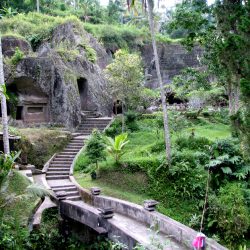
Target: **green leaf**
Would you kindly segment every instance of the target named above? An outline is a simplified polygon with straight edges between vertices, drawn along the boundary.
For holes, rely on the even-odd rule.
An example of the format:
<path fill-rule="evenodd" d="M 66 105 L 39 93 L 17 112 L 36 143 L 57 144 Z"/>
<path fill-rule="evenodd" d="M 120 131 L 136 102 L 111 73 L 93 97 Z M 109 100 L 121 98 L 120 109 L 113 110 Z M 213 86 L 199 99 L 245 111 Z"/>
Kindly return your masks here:
<path fill-rule="evenodd" d="M 224 174 L 232 174 L 232 169 L 229 167 L 222 167 L 221 169 Z"/>

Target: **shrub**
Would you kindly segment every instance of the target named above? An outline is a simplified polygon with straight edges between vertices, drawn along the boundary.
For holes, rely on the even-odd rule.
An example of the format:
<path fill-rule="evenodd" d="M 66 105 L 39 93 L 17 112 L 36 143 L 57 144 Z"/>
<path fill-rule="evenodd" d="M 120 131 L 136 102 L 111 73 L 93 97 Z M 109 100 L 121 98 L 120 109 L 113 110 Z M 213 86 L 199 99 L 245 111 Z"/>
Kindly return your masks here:
<path fill-rule="evenodd" d="M 14 152 L 12 152 L 9 154 L 8 155 L 3 153 L 0 154 L 0 189 L 2 185 L 9 173 L 13 167 L 16 160 L 20 155 L 21 152 L 19 151 L 18 153 Z"/>
<path fill-rule="evenodd" d="M 186 117 L 189 119 L 197 119 L 198 115 L 198 112 L 196 111 L 189 111 L 185 112 Z"/>
<path fill-rule="evenodd" d="M 85 51 L 87 59 L 91 62 L 94 63 L 97 61 L 97 54 L 95 50 L 96 49 L 94 49 L 87 44 L 86 43 L 82 43 L 81 45 L 80 43 L 81 48 L 82 46 Z"/>
<path fill-rule="evenodd" d="M 14 55 L 11 57 L 11 61 L 12 65 L 17 65 L 17 63 L 21 61 L 24 57 L 24 53 L 17 47 L 16 47 Z"/>
<path fill-rule="evenodd" d="M 236 246 L 240 245 L 245 239 L 244 235 L 246 234 L 249 228 L 250 224 L 250 215 L 248 210 L 245 204 L 243 193 L 238 183 L 228 183 L 227 185 L 219 190 L 219 195 L 216 197 L 214 196 L 210 198 L 209 205 L 209 215 L 210 221 L 208 225 L 210 227 L 216 228 L 218 232 L 231 249 L 236 249 Z"/>
<path fill-rule="evenodd" d="M 152 145 L 151 150 L 152 153 L 158 153 L 164 151 L 166 146 L 165 145 L 165 141 L 163 140 L 159 140 L 157 141 Z"/>
<path fill-rule="evenodd" d="M 155 169 L 159 166 L 161 162 L 159 158 L 155 157 L 138 157 L 136 158 L 123 160 L 122 162 L 123 170 L 127 171 L 131 173 L 143 171 L 141 172 L 149 172 L 152 170 L 150 169 Z"/>
<path fill-rule="evenodd" d="M 110 127 L 105 130 L 105 134 L 110 137 L 114 137 L 119 134 L 122 133 L 122 122 L 120 118 L 121 117 L 117 117 L 113 122 Z"/>
<path fill-rule="evenodd" d="M 187 148 L 191 150 L 203 150 L 208 151 L 208 147 L 211 143 L 207 138 L 203 137 L 189 136 L 190 137 L 183 136 L 176 138 L 176 144 L 178 149 L 181 150 Z"/>
<path fill-rule="evenodd" d="M 127 111 L 125 114 L 126 122 L 126 126 L 131 132 L 136 131 L 140 128 L 139 127 L 136 121 L 138 119 L 139 115 L 139 114 L 133 111 Z"/>
<path fill-rule="evenodd" d="M 85 153 L 81 152 L 83 153 L 80 153 L 75 163 L 74 169 L 75 171 L 79 171 L 88 172 L 87 169 L 87 168 L 90 163 L 88 158 Z"/>
<path fill-rule="evenodd" d="M 98 170 L 98 162 L 105 159 L 105 154 L 104 149 L 105 151 L 105 145 L 102 138 L 101 133 L 96 129 L 94 129 L 89 140 L 87 141 L 85 153 L 88 158 L 90 163 L 92 163 L 96 165 L 96 170 Z"/>
<path fill-rule="evenodd" d="M 240 151 L 239 142 L 237 139 L 233 139 L 229 138 L 231 139 L 221 139 L 214 142 L 212 146 L 212 150 L 214 155 L 217 156 L 225 154 L 227 154 L 230 156 L 237 155 L 241 155 Z"/>
<path fill-rule="evenodd" d="M 144 41 L 148 41 L 149 35 L 148 30 L 144 29 L 139 29 L 134 26 L 119 26 L 102 24 L 94 25 L 89 23 L 85 23 L 84 26 L 85 30 L 90 33 L 94 35 L 99 41 L 103 43 L 106 48 L 110 48 L 113 50 L 119 48 L 133 48 L 137 45 L 140 45 L 144 43 Z"/>

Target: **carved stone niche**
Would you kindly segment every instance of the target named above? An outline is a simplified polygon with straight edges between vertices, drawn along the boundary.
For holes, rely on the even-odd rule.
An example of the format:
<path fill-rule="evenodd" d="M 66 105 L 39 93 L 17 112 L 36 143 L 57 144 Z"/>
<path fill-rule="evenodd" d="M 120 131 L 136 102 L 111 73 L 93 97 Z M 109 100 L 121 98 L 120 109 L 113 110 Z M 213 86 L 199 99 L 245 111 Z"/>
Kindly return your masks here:
<path fill-rule="evenodd" d="M 12 118 L 19 124 L 43 123 L 47 123 L 50 121 L 49 108 L 49 99 L 47 95 L 41 90 L 31 78 L 27 77 L 21 77 L 13 80 L 15 81 L 7 86 L 8 91 L 14 95 L 17 100 L 16 107 L 10 106 L 9 105 L 9 109 L 12 109 L 12 114 L 15 113 L 15 117 Z"/>
<path fill-rule="evenodd" d="M 21 119 L 22 119 L 24 123 L 44 123 L 49 122 L 48 100 L 46 97 L 26 96 L 21 98 L 24 100 L 16 107 L 22 110 L 18 111 L 21 112 Z"/>

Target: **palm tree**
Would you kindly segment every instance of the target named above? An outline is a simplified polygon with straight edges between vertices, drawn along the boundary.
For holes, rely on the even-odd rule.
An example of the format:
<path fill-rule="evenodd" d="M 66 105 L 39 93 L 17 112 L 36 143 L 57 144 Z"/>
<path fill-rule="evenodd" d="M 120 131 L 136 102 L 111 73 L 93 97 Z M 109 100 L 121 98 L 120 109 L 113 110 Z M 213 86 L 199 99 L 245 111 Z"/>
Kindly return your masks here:
<path fill-rule="evenodd" d="M 153 11 L 154 1 L 152 0 L 141 0 L 142 2 L 142 6 L 145 6 L 146 3 L 148 7 L 148 20 L 149 22 L 151 35 L 153 50 L 157 75 L 158 80 L 160 87 L 162 105 L 163 113 L 164 126 L 164 130 L 166 150 L 166 156 L 168 160 L 168 161 L 170 165 L 171 159 L 171 148 L 170 135 L 168 121 L 168 114 L 167 109 L 166 98 L 165 94 L 164 87 L 160 70 L 160 66 L 159 59 L 156 42 L 154 24 L 154 20 Z M 133 7 L 136 1 L 137 0 L 131 0 L 131 2 L 128 0 L 129 7 L 131 6 Z"/>
<path fill-rule="evenodd" d="M 8 126 L 7 107 L 6 98 L 4 88 L 5 90 L 4 79 L 3 62 L 2 47 L 1 38 L 1 34 L 0 37 L 0 78 L 1 94 L 1 106 L 2 116 L 3 134 L 4 153 L 7 154 L 9 154 L 10 153 L 9 142 Z"/>

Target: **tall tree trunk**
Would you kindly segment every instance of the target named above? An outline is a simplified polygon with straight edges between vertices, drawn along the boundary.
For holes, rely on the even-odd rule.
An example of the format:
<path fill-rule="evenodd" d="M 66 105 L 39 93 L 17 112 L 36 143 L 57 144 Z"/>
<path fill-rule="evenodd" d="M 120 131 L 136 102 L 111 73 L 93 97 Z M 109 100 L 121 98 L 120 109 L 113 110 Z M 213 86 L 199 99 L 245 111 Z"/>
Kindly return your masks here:
<path fill-rule="evenodd" d="M 228 81 L 228 89 L 229 107 L 229 115 L 235 115 L 238 111 L 240 107 L 239 102 L 240 90 L 239 81 L 238 83 L 236 78 L 236 82 L 232 82 L 232 81 L 230 78 Z"/>
<path fill-rule="evenodd" d="M 1 106 L 2 116 L 3 134 L 4 153 L 8 154 L 10 153 L 9 142 L 8 125 L 7 108 L 6 98 L 4 94 L 1 94 Z M 3 85 L 4 83 L 4 79 L 3 62 L 2 47 L 1 38 L 1 34 L 0 37 L 0 84 Z"/>
<path fill-rule="evenodd" d="M 39 14 L 40 10 L 40 0 L 36 0 L 36 5 L 37 11 Z"/>
<path fill-rule="evenodd" d="M 167 109 L 166 98 L 162 79 L 160 70 L 160 66 L 158 54 L 157 50 L 155 34 L 154 27 L 153 8 L 153 0 L 147 0 L 148 10 L 148 19 L 149 21 L 151 34 L 152 40 L 153 51 L 155 60 L 155 64 L 157 73 L 157 77 L 159 82 L 161 94 L 162 107 L 163 111 L 164 126 L 164 130 L 166 149 L 166 156 L 170 165 L 171 159 L 171 148 L 170 135 L 168 121 L 168 114 Z"/>
<path fill-rule="evenodd" d="M 122 102 L 122 133 L 126 132 L 125 131 L 125 117 L 124 112 L 125 110 L 123 100 Z"/>

